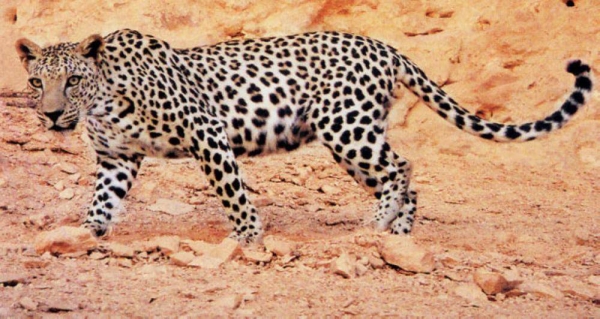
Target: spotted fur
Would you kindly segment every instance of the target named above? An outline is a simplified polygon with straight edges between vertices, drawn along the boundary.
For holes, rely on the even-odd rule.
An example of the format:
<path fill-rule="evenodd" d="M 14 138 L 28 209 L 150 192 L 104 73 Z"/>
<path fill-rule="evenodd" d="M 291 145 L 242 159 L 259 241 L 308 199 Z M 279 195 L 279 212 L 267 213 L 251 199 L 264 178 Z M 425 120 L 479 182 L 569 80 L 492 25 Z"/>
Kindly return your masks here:
<path fill-rule="evenodd" d="M 394 233 L 410 233 L 416 209 L 416 194 L 410 187 L 411 164 L 394 152 L 386 141 L 387 118 L 394 98 L 393 92 L 400 85 L 406 86 L 440 116 L 464 131 L 494 141 L 526 141 L 542 136 L 563 126 L 585 102 L 592 87 L 590 67 L 579 61 L 570 62 L 567 70 L 576 77 L 574 89 L 562 106 L 545 119 L 520 125 L 509 125 L 490 122 L 470 113 L 460 106 L 411 61 L 391 47 L 371 38 L 336 32 L 318 32 L 271 38 L 237 40 L 188 49 L 174 49 L 165 41 L 131 30 L 119 30 L 103 38 L 95 35 L 79 43 L 63 43 L 43 48 L 26 39 L 17 41 L 17 50 L 30 77 L 29 82 L 37 94 L 39 117 L 46 128 L 57 130 L 72 129 L 80 119 L 85 121 L 90 139 L 97 154 L 98 171 L 94 197 L 84 225 L 103 235 L 130 187 L 145 156 L 174 158 L 195 157 L 218 195 L 233 226 L 232 237 L 247 241 L 255 240 L 262 235 L 261 222 L 241 179 L 236 157 L 244 155 L 255 156 L 280 151 L 290 151 L 316 139 L 330 149 L 336 162 L 380 201 L 374 218 L 377 229 L 390 229 Z"/>

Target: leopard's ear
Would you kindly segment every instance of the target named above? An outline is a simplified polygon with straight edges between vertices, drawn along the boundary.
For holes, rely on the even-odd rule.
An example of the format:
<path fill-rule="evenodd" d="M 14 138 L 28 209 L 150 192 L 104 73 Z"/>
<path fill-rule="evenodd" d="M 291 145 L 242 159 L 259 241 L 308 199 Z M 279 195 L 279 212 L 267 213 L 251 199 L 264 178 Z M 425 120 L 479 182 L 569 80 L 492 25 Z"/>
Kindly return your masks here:
<path fill-rule="evenodd" d="M 102 36 L 96 34 L 87 38 L 78 44 L 76 51 L 80 54 L 85 58 L 91 58 L 97 61 L 100 55 L 104 49 L 104 40 Z"/>
<path fill-rule="evenodd" d="M 15 44 L 16 50 L 25 69 L 29 69 L 28 68 L 30 61 L 32 61 L 40 58 L 42 54 L 42 49 L 38 45 L 31 41 L 25 38 L 17 40 Z"/>

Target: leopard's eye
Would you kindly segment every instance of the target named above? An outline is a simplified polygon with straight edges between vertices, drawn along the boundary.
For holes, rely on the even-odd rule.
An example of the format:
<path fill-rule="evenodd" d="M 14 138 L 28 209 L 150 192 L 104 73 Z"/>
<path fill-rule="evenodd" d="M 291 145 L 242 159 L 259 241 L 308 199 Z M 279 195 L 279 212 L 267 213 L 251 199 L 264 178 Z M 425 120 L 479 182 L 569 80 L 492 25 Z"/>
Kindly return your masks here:
<path fill-rule="evenodd" d="M 30 78 L 29 81 L 29 83 L 32 87 L 37 89 L 41 89 L 43 86 L 42 80 L 38 78 Z"/>
<path fill-rule="evenodd" d="M 80 83 L 81 77 L 79 76 L 72 76 L 68 78 L 67 82 L 67 86 L 72 87 L 78 85 Z"/>

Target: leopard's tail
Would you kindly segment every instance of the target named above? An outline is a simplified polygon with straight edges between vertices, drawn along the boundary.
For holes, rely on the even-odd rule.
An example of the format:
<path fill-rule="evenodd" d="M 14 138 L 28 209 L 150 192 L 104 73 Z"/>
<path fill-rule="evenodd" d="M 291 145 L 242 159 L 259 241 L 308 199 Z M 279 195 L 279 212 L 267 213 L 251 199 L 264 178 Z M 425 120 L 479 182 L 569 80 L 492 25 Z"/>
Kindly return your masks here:
<path fill-rule="evenodd" d="M 437 112 L 440 116 L 464 131 L 483 138 L 499 142 L 522 141 L 529 141 L 545 135 L 560 128 L 568 122 L 573 116 L 585 103 L 588 99 L 593 86 L 590 67 L 579 60 L 571 61 L 567 67 L 567 71 L 576 77 L 573 90 L 561 106 L 550 115 L 543 119 L 522 124 L 504 124 L 488 121 L 473 114 L 462 107 L 444 92 L 439 86 L 429 79 L 421 69 L 404 56 L 400 56 L 397 62 L 400 75 L 400 81 L 415 94 L 421 98 L 431 109 Z"/>

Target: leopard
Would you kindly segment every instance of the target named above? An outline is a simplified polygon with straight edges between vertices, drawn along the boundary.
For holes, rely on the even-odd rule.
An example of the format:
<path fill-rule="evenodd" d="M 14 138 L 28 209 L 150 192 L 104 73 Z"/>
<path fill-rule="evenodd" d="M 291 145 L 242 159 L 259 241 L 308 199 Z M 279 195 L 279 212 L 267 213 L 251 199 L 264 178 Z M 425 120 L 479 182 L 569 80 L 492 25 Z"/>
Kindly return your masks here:
<path fill-rule="evenodd" d="M 416 219 L 417 194 L 411 182 L 412 162 L 393 151 L 386 137 L 390 110 L 402 89 L 408 89 L 439 116 L 462 131 L 496 142 L 530 141 L 539 138 L 564 126 L 588 100 L 593 84 L 591 67 L 579 59 L 568 62 L 566 70 L 575 77 L 574 86 L 550 115 L 542 119 L 518 124 L 493 122 L 461 106 L 412 61 L 392 46 L 366 36 L 334 31 L 320 31 L 275 37 L 231 39 L 223 42 L 190 48 L 174 48 L 167 41 L 129 29 L 122 29 L 103 36 L 94 34 L 79 42 L 65 42 L 42 47 L 24 37 L 16 41 L 16 51 L 28 75 L 27 83 L 32 92 L 37 116 L 45 129 L 63 132 L 70 132 L 83 121 L 96 157 L 95 190 L 83 224 L 96 236 L 106 236 L 146 157 L 165 158 L 193 158 L 203 172 L 221 204 L 232 229 L 229 236 L 241 242 L 260 242 L 264 232 L 262 222 L 250 196 L 236 159 L 242 156 L 259 156 L 277 152 L 289 152 L 313 141 L 318 141 L 330 150 L 334 160 L 377 200 L 372 223 L 376 230 L 409 235 Z"/>

